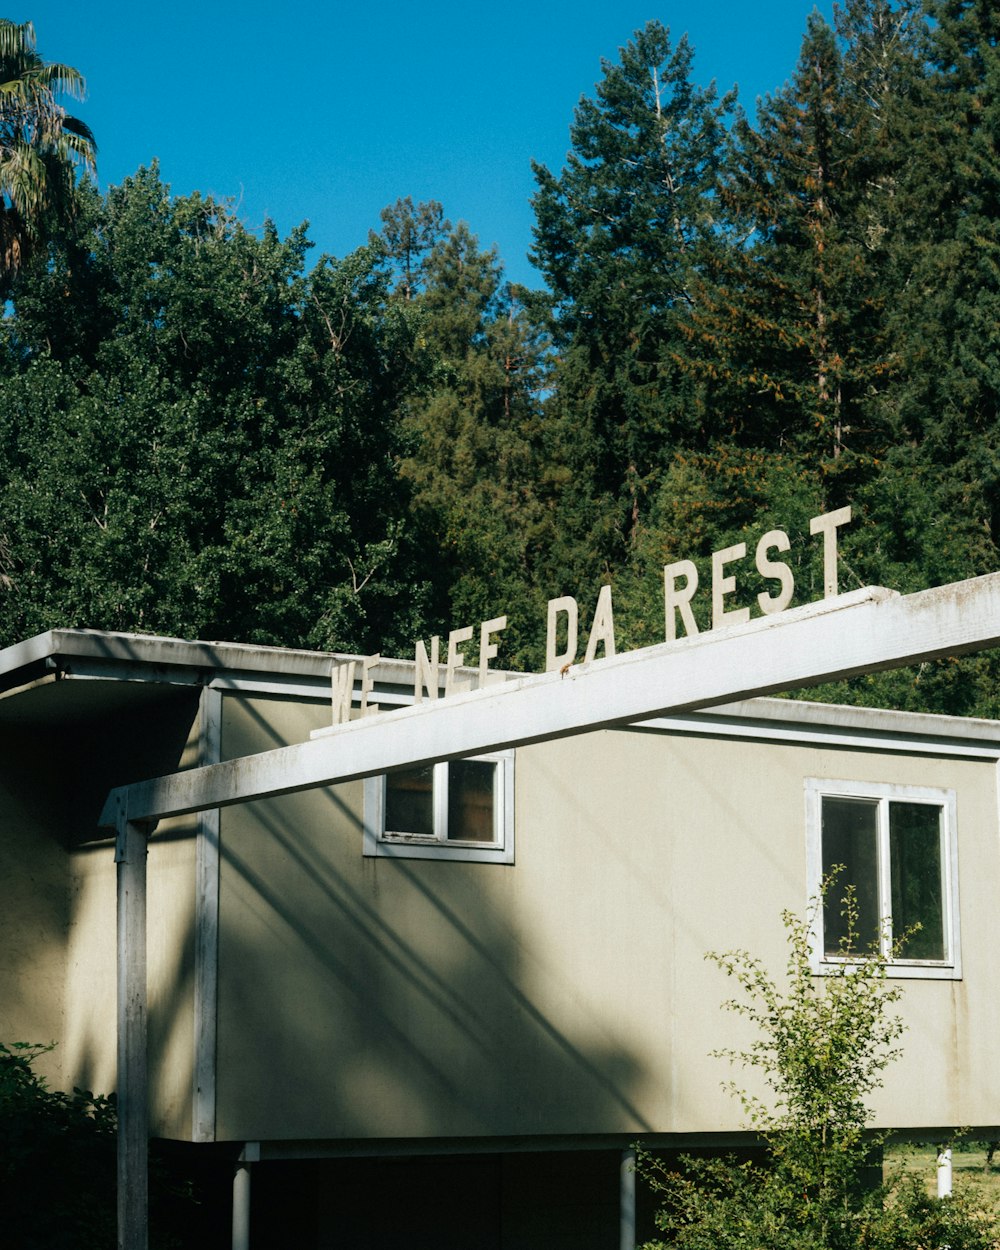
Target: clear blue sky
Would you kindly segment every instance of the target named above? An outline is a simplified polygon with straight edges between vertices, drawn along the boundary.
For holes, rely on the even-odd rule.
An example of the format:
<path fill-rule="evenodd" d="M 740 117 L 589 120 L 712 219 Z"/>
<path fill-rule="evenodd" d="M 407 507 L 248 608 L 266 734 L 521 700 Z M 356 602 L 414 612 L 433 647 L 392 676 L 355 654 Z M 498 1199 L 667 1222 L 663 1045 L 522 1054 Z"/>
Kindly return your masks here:
<path fill-rule="evenodd" d="M 99 182 L 106 188 L 158 157 L 163 178 L 178 195 L 197 190 L 235 199 L 244 222 L 255 228 L 270 216 L 282 234 L 306 219 L 317 250 L 341 256 L 364 242 L 382 207 L 401 196 L 440 200 L 451 220 L 465 219 L 484 245 L 496 244 L 512 280 L 538 284 L 525 255 L 531 244 L 532 158 L 558 170 L 564 162 L 574 106 L 601 78 L 601 58 L 616 60 L 618 48 L 652 17 L 664 22 L 676 39 L 686 31 L 695 49 L 695 80 L 727 89 L 736 83 L 748 112 L 759 95 L 778 89 L 793 71 L 812 0 L 674 0 L 660 4 L 627 0 L 510 0 L 500 3 L 446 0 L 277 4 L 246 0 L 241 4 L 143 0 L 28 0 L 31 7 L 4 15 L 34 22 L 42 58 L 67 62 L 87 76 L 89 99 L 71 109 L 90 124 L 99 142 Z M 829 18 L 832 5 L 826 0 L 817 7 Z"/>

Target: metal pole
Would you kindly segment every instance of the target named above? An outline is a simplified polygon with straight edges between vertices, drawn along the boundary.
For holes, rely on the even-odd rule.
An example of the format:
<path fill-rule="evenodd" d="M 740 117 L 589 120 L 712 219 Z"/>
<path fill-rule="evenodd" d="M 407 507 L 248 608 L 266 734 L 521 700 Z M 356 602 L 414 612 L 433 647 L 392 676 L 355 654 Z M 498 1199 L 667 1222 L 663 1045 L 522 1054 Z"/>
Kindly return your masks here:
<path fill-rule="evenodd" d="M 939 1198 L 951 1197 L 953 1189 L 952 1162 L 952 1152 L 950 1147 L 940 1145 L 937 1152 L 937 1194 Z"/>
<path fill-rule="evenodd" d="M 250 1238 L 251 1164 L 241 1160 L 237 1164 L 233 1180 L 232 1209 L 232 1250 L 249 1250 Z"/>
<path fill-rule="evenodd" d="M 116 852 L 117 874 L 118 1087 L 117 1196 L 118 1250 L 148 1250 L 148 1140 L 149 1134 L 147 1044 L 146 875 L 148 828 L 129 822 L 123 807 L 119 816 Z"/>
<path fill-rule="evenodd" d="M 635 1250 L 636 1230 L 636 1192 L 635 1173 L 636 1153 L 634 1147 L 622 1151 L 620 1166 L 620 1250 Z"/>
<path fill-rule="evenodd" d="M 232 1250 L 249 1250 L 250 1244 L 251 1191 L 252 1179 L 252 1165 L 260 1160 L 260 1142 L 246 1142 L 237 1163 L 233 1181 L 232 1210 Z"/>

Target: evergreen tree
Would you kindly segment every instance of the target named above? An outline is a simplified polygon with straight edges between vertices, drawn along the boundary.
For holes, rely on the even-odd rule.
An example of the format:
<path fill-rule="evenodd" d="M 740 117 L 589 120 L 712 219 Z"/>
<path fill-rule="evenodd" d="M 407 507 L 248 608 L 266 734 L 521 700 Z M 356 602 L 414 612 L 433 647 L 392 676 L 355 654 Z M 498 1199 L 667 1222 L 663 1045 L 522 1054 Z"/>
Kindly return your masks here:
<path fill-rule="evenodd" d="M 699 291 L 701 300 L 691 316 L 692 356 L 711 390 L 710 405 L 720 422 L 719 434 L 750 446 L 795 449 L 847 477 L 852 486 L 884 451 L 890 436 L 875 400 L 899 366 L 886 322 L 886 218 L 897 156 L 889 140 L 890 122 L 885 93 L 899 62 L 908 54 L 902 44 L 873 46 L 886 7 L 877 0 L 857 0 L 842 16 L 842 28 L 853 40 L 842 50 L 832 29 L 816 14 L 810 18 L 797 69 L 786 88 L 761 103 L 756 126 L 742 118 L 736 129 L 736 145 L 725 196 L 748 241 L 719 255 Z"/>
<path fill-rule="evenodd" d="M 483 251 L 465 223 L 460 223 L 441 237 L 423 262 L 422 289 L 414 301 L 425 378 L 419 392 L 408 402 L 404 428 L 410 451 L 400 464 L 403 477 L 412 487 L 412 511 L 430 566 L 437 574 L 440 629 L 490 619 L 518 607 L 501 639 L 503 664 L 533 667 L 540 664 L 543 644 L 531 625 L 544 621 L 544 551 L 551 521 L 544 503 L 540 406 L 545 347 L 518 294 L 506 281 L 495 250 Z"/>
<path fill-rule="evenodd" d="M 606 62 L 594 98 L 583 98 L 576 109 L 567 164 L 558 176 L 538 165 L 534 259 L 549 283 L 552 305 L 552 331 L 558 357 L 550 419 L 560 424 L 571 490 L 560 501 L 564 519 L 591 550 L 578 558 L 581 575 L 621 560 L 639 524 L 645 495 L 672 448 L 693 438 L 699 424 L 698 398 L 677 368 L 679 314 L 692 301 L 692 282 L 706 251 L 717 246 L 720 226 L 716 192 L 731 96 L 719 100 L 714 88 L 700 89 L 691 82 L 692 51 L 684 37 L 674 46 L 666 28 L 653 20 L 621 50 L 618 64 Z"/>
<path fill-rule="evenodd" d="M 369 231 L 369 245 L 382 248 L 394 279 L 396 292 L 406 301 L 412 300 L 421 291 L 424 270 L 430 250 L 451 230 L 451 224 L 444 218 L 442 205 L 436 201 L 422 202 L 415 206 L 408 195 L 381 210 L 382 231 Z"/>

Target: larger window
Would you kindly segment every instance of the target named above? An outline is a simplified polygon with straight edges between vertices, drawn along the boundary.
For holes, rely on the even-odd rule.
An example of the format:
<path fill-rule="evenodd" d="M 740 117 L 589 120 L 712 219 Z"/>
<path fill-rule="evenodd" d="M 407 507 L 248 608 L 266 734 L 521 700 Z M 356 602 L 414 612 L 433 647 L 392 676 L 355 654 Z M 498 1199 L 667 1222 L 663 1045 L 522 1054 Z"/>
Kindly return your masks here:
<path fill-rule="evenodd" d="M 817 897 L 823 880 L 834 879 L 816 916 L 813 937 L 814 962 L 820 969 L 876 948 L 891 961 L 893 974 L 905 976 L 960 977 L 960 965 L 954 792 L 924 788 L 811 780 L 806 782 L 810 896 Z M 844 899 L 850 885 L 857 917 L 853 932 Z"/>
<path fill-rule="evenodd" d="M 513 752 L 505 752 L 397 771 L 365 781 L 364 854 L 400 858 L 435 858 L 513 863 Z"/>

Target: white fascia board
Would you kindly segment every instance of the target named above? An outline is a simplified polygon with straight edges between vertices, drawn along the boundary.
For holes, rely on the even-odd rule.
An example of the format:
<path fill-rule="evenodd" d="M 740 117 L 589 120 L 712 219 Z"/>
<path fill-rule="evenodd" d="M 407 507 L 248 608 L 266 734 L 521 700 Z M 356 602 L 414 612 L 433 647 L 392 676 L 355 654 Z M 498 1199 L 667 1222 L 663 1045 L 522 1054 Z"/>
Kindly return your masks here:
<path fill-rule="evenodd" d="M 732 719 L 744 722 L 761 721 L 777 721 L 791 725 L 808 724 L 826 727 L 870 732 L 888 736 L 907 735 L 928 739 L 958 739 L 1000 744 L 1000 721 L 978 718 L 816 702 L 800 699 L 763 698 L 720 705 L 701 711 L 699 717 Z"/>
<path fill-rule="evenodd" d="M 1000 644 L 1000 573 L 905 596 L 880 588 L 869 588 L 740 625 L 607 658 L 568 670 L 537 675 L 331 727 L 308 742 L 114 790 L 102 812 L 101 827 L 115 827 L 123 811 L 129 821 L 145 821 L 362 778 L 394 768 L 451 759 L 717 705 Z"/>
<path fill-rule="evenodd" d="M 747 703 L 748 719 L 738 719 L 733 713 L 724 718 L 711 716 L 708 710 L 699 713 L 655 718 L 620 727 L 619 733 L 665 733 L 673 735 L 749 740 L 770 743 L 786 743 L 792 745 L 859 749 L 873 752 L 994 761 L 1000 760 L 1000 724 L 993 722 L 995 731 L 992 740 L 966 738 L 957 730 L 947 737 L 916 735 L 908 730 L 894 734 L 852 728 L 834 723 L 828 724 L 818 719 L 815 723 L 793 717 L 770 721 L 751 718 L 754 703 Z"/>
<path fill-rule="evenodd" d="M 349 660 L 361 661 L 361 656 L 225 642 L 192 641 L 166 637 L 80 629 L 53 629 L 0 651 L 0 677 L 46 660 L 72 677 L 108 676 L 110 671 L 126 680 L 175 680 L 192 680 L 192 674 L 218 674 L 225 680 L 250 683 L 257 674 L 280 685 L 285 678 L 299 679 L 319 685 L 329 683 L 332 664 Z M 387 690 L 412 689 L 412 661 L 384 659 L 372 669 L 375 682 Z"/>
<path fill-rule="evenodd" d="M 8 647 L 0 650 L 0 675 L 16 671 L 45 660 L 53 656 L 57 651 L 56 634 L 60 631 L 48 631 Z"/>

